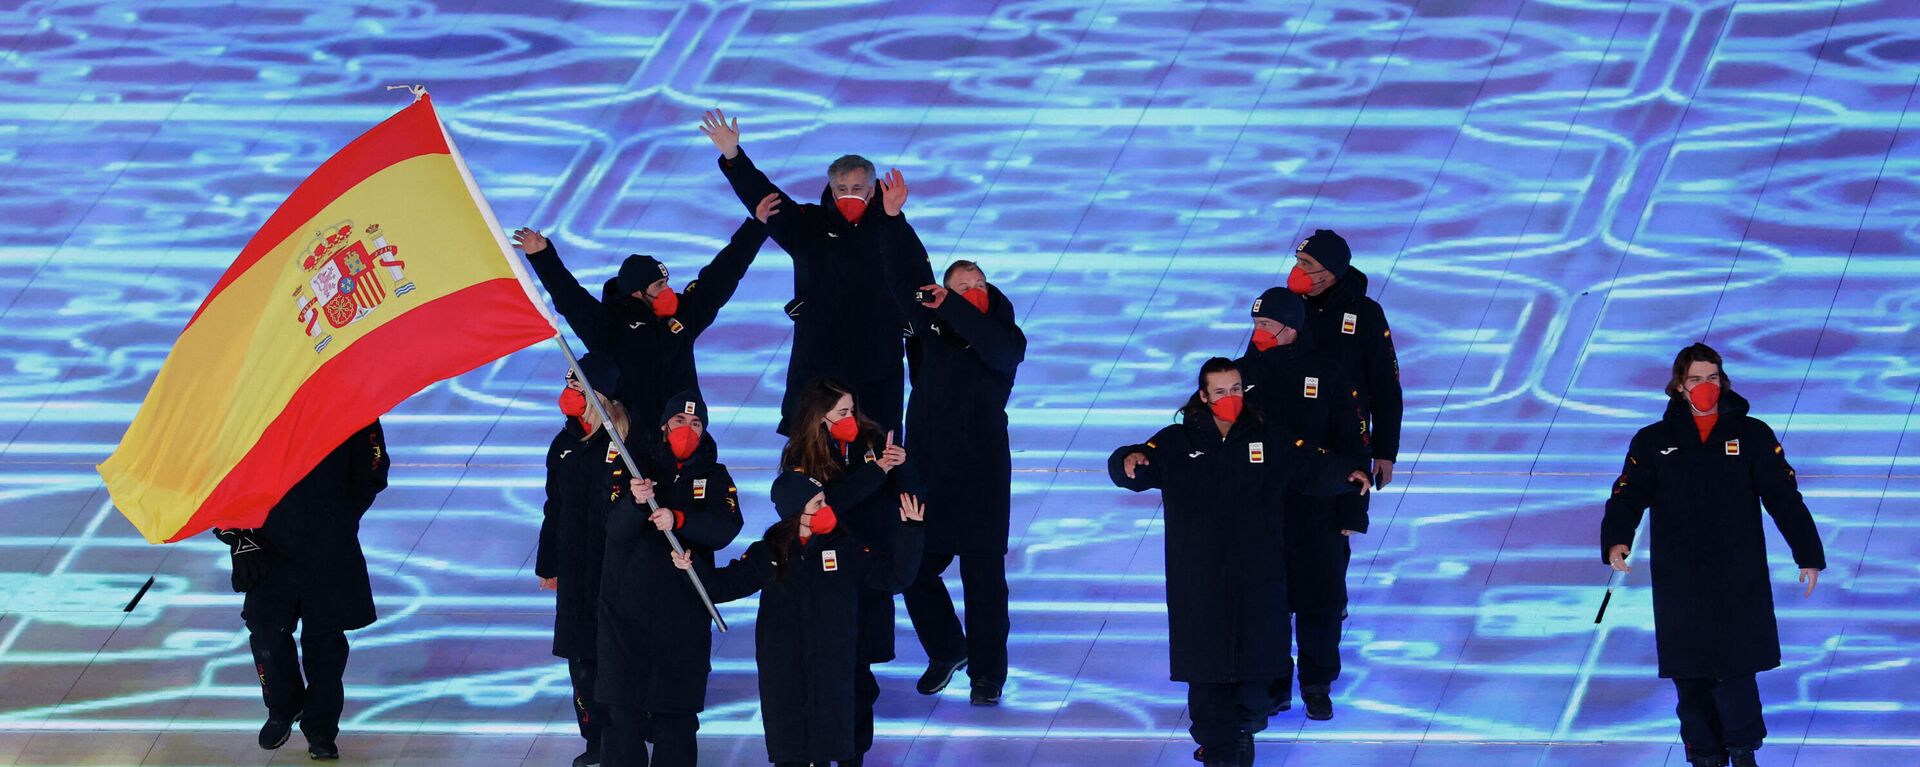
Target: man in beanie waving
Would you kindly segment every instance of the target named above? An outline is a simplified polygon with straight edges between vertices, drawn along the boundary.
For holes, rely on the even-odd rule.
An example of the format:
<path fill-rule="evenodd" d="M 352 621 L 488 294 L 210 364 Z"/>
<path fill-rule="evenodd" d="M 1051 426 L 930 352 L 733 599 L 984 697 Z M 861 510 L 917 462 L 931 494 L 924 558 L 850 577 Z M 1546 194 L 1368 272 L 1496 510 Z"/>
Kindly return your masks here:
<path fill-rule="evenodd" d="M 526 252 L 528 261 L 558 310 L 589 351 L 613 355 L 622 372 L 620 388 L 606 392 L 641 418 L 658 411 L 674 392 L 699 387 L 692 347 L 697 339 L 715 320 L 720 309 L 732 296 L 767 237 L 764 222 L 775 212 L 770 203 L 755 211 L 758 219 L 746 219 L 736 230 L 731 240 L 680 294 L 671 288 L 667 266 L 651 256 L 637 254 L 626 257 L 616 277 L 607 281 L 597 301 L 563 265 L 552 243 L 537 230 L 522 228 L 513 233 L 514 244 Z M 598 388 L 603 386 L 598 380 L 588 382 Z"/>

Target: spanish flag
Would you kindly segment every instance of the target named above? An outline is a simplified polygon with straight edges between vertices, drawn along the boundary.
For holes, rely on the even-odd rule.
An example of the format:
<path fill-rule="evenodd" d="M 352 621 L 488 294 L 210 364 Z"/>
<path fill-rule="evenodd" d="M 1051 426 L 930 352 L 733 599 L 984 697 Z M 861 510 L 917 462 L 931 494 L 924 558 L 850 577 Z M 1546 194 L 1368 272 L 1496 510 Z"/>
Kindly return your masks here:
<path fill-rule="evenodd" d="M 300 184 L 245 246 L 182 331 L 121 443 L 98 469 L 116 506 L 150 542 L 174 542 L 213 527 L 257 528 L 282 495 L 344 440 L 422 388 L 557 335 L 555 324 L 423 92 L 415 103 L 351 142 Z"/>

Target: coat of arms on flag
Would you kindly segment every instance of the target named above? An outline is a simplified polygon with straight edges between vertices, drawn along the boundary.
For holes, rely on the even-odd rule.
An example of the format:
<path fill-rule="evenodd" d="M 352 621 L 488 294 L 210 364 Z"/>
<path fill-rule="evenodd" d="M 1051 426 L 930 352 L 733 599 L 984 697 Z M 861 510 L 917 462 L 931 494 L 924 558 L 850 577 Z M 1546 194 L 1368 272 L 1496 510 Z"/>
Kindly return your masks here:
<path fill-rule="evenodd" d="M 332 336 L 319 326 L 323 317 L 328 328 L 339 329 L 371 315 L 390 295 L 402 296 L 413 291 L 416 286 L 404 276 L 405 262 L 398 258 L 398 249 L 387 242 L 378 223 L 370 225 L 364 231 L 365 239 L 355 236 L 353 221 L 344 221 L 317 232 L 301 259 L 301 266 L 307 275 L 307 284 L 296 287 L 293 294 L 298 314 L 308 336 L 321 338 L 313 347 L 319 353 L 331 342 Z M 391 291 L 382 276 L 392 284 Z M 373 250 L 367 249 L 370 240 Z"/>

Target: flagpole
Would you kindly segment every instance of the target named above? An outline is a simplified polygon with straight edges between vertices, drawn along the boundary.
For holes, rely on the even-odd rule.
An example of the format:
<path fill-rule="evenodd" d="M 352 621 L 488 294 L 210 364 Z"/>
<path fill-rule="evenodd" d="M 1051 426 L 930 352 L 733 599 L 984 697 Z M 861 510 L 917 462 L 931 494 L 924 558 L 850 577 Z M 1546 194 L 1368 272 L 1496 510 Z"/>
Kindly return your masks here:
<path fill-rule="evenodd" d="M 507 243 L 497 219 L 473 178 L 451 136 L 440 122 L 436 119 L 453 161 L 488 227 L 493 231 L 497 245 L 531 302 L 556 330 L 554 338 L 566 357 L 575 376 L 586 390 L 588 404 L 600 419 L 633 478 L 644 478 L 605 409 L 601 405 L 594 389 L 541 296 L 534 288 L 522 257 Z M 697 573 L 689 568 L 687 574 L 710 616 L 721 632 L 728 632 L 728 626 L 718 612 Z M 428 95 L 424 85 L 390 85 L 385 90 L 407 90 L 417 103 Z M 675 554 L 685 554 L 685 549 L 671 530 L 662 531 Z M 657 501 L 649 500 L 648 505 L 651 511 L 659 511 Z"/>
<path fill-rule="evenodd" d="M 563 335 L 556 335 L 554 339 L 566 357 L 575 376 L 585 390 L 587 403 L 593 410 L 634 479 L 645 479 L 609 415 L 601 403 L 597 393 Z M 685 571 L 719 631 L 728 632 L 728 626 L 718 612 L 697 573 L 692 568 Z M 674 554 L 686 554 L 685 549 L 675 534 L 670 530 L 662 530 Z M 659 511 L 661 507 L 655 499 L 650 498 L 647 502 L 650 511 Z"/>

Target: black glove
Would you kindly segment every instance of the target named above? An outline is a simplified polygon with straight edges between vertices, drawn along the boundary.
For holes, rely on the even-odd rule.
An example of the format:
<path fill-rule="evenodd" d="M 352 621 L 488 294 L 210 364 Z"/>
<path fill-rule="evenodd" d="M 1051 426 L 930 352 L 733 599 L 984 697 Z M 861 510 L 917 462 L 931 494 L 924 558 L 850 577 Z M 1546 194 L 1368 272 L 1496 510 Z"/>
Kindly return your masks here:
<path fill-rule="evenodd" d="M 232 562 L 231 586 L 235 592 L 245 592 L 257 585 L 265 578 L 270 567 L 271 556 L 258 529 L 215 529 L 215 536 L 229 545 Z"/>

